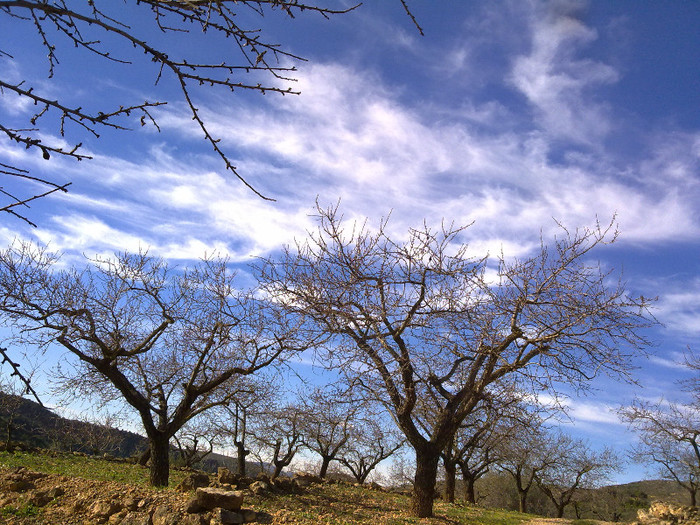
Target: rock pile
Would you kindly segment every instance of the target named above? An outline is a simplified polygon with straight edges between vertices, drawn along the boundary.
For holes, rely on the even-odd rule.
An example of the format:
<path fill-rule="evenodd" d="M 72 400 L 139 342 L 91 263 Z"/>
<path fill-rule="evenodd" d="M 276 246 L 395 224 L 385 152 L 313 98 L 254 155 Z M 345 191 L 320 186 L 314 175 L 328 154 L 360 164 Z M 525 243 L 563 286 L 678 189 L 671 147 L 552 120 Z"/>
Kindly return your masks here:
<path fill-rule="evenodd" d="M 661 502 L 654 502 L 647 511 L 641 510 L 638 511 L 638 519 L 636 523 L 639 525 L 700 525 L 700 513 L 697 508 L 679 506 Z"/>

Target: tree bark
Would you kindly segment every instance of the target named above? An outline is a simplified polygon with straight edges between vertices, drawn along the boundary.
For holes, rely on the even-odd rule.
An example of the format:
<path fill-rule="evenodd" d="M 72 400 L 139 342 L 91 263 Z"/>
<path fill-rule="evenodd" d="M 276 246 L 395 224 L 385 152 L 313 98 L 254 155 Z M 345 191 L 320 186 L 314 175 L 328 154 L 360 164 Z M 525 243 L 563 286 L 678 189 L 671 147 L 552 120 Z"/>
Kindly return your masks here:
<path fill-rule="evenodd" d="M 13 446 L 12 439 L 13 429 L 14 413 L 10 415 L 7 424 L 6 431 L 6 435 L 5 450 L 8 452 L 13 452 Z"/>
<path fill-rule="evenodd" d="M 433 513 L 433 504 L 439 459 L 440 455 L 438 450 L 437 452 L 416 450 L 416 469 L 411 507 L 413 515 L 420 518 L 427 517 L 431 517 Z"/>
<path fill-rule="evenodd" d="M 519 496 L 519 512 L 523 513 L 527 513 L 527 491 L 518 490 Z"/>
<path fill-rule="evenodd" d="M 271 477 L 272 480 L 275 480 L 281 473 L 285 465 L 284 462 L 280 462 L 278 461 L 273 464 L 275 464 L 275 468 Z"/>
<path fill-rule="evenodd" d="M 138 463 L 138 464 L 145 467 L 150 459 L 151 455 L 150 443 L 149 447 L 145 449 L 143 453 L 139 456 Z"/>
<path fill-rule="evenodd" d="M 246 456 L 250 453 L 246 449 L 244 443 L 240 441 L 234 441 L 237 451 L 237 463 L 238 475 L 245 477 L 246 473 Z"/>
<path fill-rule="evenodd" d="M 692 508 L 696 508 L 697 505 L 696 500 L 696 490 L 692 489 L 694 490 L 689 490 L 690 498 L 690 507 Z"/>
<path fill-rule="evenodd" d="M 475 478 L 472 476 L 464 476 L 463 474 L 464 490 L 465 498 L 466 502 L 472 504 L 476 504 L 475 487 Z"/>
<path fill-rule="evenodd" d="M 332 461 L 333 457 L 331 456 L 322 456 L 322 462 L 319 474 L 319 478 L 324 479 L 326 478 L 327 472 L 331 461 Z"/>
<path fill-rule="evenodd" d="M 150 447 L 150 458 L 151 462 L 149 478 L 149 483 L 155 487 L 167 487 L 169 479 L 169 438 L 162 434 L 149 437 Z"/>
<path fill-rule="evenodd" d="M 446 501 L 450 503 L 454 503 L 455 499 L 456 471 L 456 464 L 452 461 L 444 461 L 445 477 L 444 497 Z"/>

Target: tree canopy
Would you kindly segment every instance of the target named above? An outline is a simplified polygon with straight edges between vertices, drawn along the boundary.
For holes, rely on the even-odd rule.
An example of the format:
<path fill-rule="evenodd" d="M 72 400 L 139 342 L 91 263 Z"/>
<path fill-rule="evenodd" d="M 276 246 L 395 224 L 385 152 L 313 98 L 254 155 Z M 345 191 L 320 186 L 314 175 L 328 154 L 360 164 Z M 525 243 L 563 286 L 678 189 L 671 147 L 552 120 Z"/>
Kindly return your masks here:
<path fill-rule="evenodd" d="M 353 383 L 387 408 L 416 452 L 417 467 L 414 488 L 413 511 L 420 517 L 431 516 L 438 458 L 467 416 L 492 393 L 492 386 L 507 380 L 549 391 L 564 383 L 582 389 L 600 372 L 628 378 L 632 356 L 647 344 L 642 332 L 651 322 L 647 315 L 648 300 L 629 296 L 622 281 L 611 284 L 611 276 L 589 260 L 593 248 L 615 238 L 612 226 L 566 232 L 549 245 L 543 240 L 539 253 L 525 259 L 498 258 L 494 265 L 488 257 L 472 255 L 463 240 L 469 228 L 446 226 L 434 231 L 427 226 L 410 230 L 400 241 L 391 236 L 386 221 L 377 228 L 345 222 L 336 207 L 318 210 L 319 229 L 307 240 L 287 249 L 279 260 L 267 259 L 261 269 L 264 290 L 276 301 L 312 320 L 321 332 L 331 335 L 325 356 L 329 365 L 345 372 Z M 422 407 L 427 399 L 434 408 L 426 419 Z"/>

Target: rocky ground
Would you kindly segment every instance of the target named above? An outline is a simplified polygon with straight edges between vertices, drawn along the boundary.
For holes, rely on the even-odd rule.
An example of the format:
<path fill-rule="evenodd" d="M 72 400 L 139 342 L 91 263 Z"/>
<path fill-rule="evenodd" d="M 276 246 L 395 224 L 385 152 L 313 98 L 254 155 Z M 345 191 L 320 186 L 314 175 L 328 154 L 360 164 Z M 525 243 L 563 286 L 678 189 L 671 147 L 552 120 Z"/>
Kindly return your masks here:
<path fill-rule="evenodd" d="M 276 480 L 239 478 L 223 468 L 216 477 L 194 472 L 186 476 L 176 489 L 155 489 L 144 485 L 96 480 L 36 472 L 23 467 L 0 469 L 0 524 L 25 525 L 84 525 L 93 524 L 126 525 L 225 525 L 247 523 L 297 523 L 307 510 L 313 508 L 316 521 L 305 519 L 304 523 L 317 523 L 324 515 L 323 508 L 335 507 L 335 513 L 327 513 L 333 523 L 343 522 L 366 521 L 371 516 L 374 524 L 396 523 L 392 514 L 398 510 L 388 501 L 366 500 L 368 494 L 381 494 L 381 486 L 355 495 L 342 493 L 316 501 L 311 498 L 316 492 L 307 490 L 311 485 L 322 482 L 313 476 L 304 475 Z M 694 509 L 655 502 L 648 511 L 640 512 L 636 525 L 700 525 L 700 514 Z M 614 525 L 590 520 L 573 521 L 565 519 L 536 518 L 525 525 L 595 525 Z M 265 513 L 265 501 L 285 502 L 282 506 L 269 505 Z M 442 520 L 446 523 L 464 523 L 463 518 Z M 468 523 L 481 522 L 480 517 L 467 518 Z"/>
<path fill-rule="evenodd" d="M 0 523 L 16 524 L 45 523 L 71 525 L 97 524 L 130 525 L 225 525 L 250 522 L 271 523 L 271 516 L 241 507 L 244 496 L 255 491 L 271 490 L 272 486 L 264 480 L 252 481 L 242 490 L 233 490 L 239 488 L 220 479 L 204 481 L 195 474 L 185 478 L 178 490 L 161 490 L 140 486 L 39 473 L 22 468 L 0 471 Z M 192 491 L 206 484 L 211 486 Z"/>

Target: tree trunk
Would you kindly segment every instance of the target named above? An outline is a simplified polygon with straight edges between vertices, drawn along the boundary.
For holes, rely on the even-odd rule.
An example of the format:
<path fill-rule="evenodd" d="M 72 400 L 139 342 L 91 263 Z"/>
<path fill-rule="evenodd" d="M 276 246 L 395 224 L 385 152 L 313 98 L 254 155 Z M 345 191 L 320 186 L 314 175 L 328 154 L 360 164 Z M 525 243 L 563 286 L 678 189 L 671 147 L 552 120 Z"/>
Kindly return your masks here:
<path fill-rule="evenodd" d="M 518 489 L 519 501 L 519 512 L 523 513 L 527 513 L 527 495 L 528 491 L 522 489 Z"/>
<path fill-rule="evenodd" d="M 446 501 L 450 503 L 454 503 L 455 499 L 456 470 L 456 464 L 452 461 L 444 461 L 445 478 L 444 497 Z"/>
<path fill-rule="evenodd" d="M 564 510 L 565 509 L 565 505 L 556 505 L 557 511 L 557 518 L 563 518 Z"/>
<path fill-rule="evenodd" d="M 237 465 L 238 473 L 241 477 L 245 477 L 246 473 L 246 457 L 249 453 L 249 451 L 245 449 L 244 443 L 240 441 L 234 441 L 237 451 Z"/>
<path fill-rule="evenodd" d="M 280 475 L 285 465 L 284 462 L 280 461 L 275 461 L 274 464 L 275 464 L 275 468 L 272 475 L 271 479 L 274 480 Z"/>
<path fill-rule="evenodd" d="M 169 479 L 169 440 L 164 434 L 158 434 L 149 438 L 150 450 L 150 458 L 151 462 L 149 479 L 149 483 L 155 487 L 167 487 Z"/>
<path fill-rule="evenodd" d="M 693 490 L 689 490 L 690 498 L 690 507 L 695 508 L 696 508 L 696 491 L 694 488 Z"/>
<path fill-rule="evenodd" d="M 464 489 L 465 498 L 466 502 L 472 504 L 476 504 L 475 489 L 475 481 L 476 481 L 474 476 L 468 476 L 463 475 Z"/>
<path fill-rule="evenodd" d="M 413 515 L 420 518 L 427 517 L 431 517 L 433 513 L 433 504 L 439 459 L 439 452 L 425 451 L 416 450 L 416 471 L 415 475 L 411 508 Z"/>
<path fill-rule="evenodd" d="M 9 418 L 7 423 L 6 434 L 6 438 L 5 449 L 8 453 L 13 451 L 12 437 L 13 431 L 13 427 L 14 413 Z"/>
<path fill-rule="evenodd" d="M 138 460 L 138 464 L 142 466 L 146 466 L 151 456 L 151 453 L 150 444 L 149 447 L 140 455 Z"/>
<path fill-rule="evenodd" d="M 319 478 L 324 479 L 326 478 L 327 473 L 330 463 L 332 459 L 332 456 L 322 456 L 322 462 L 319 474 Z"/>

